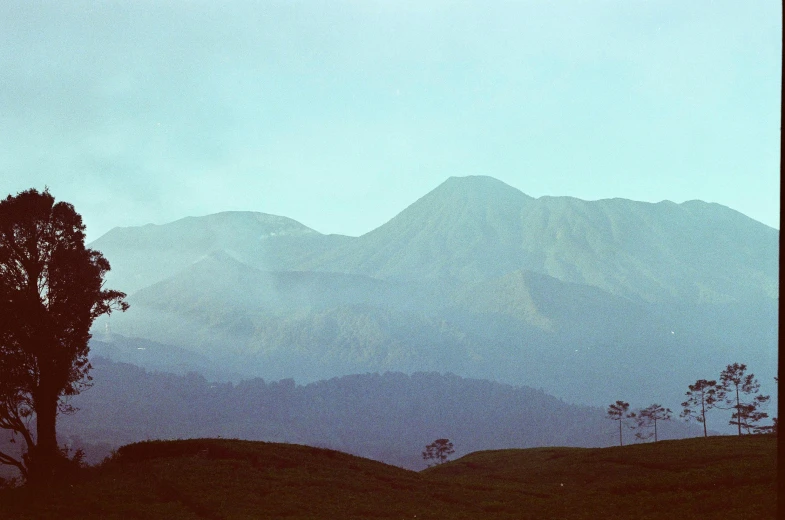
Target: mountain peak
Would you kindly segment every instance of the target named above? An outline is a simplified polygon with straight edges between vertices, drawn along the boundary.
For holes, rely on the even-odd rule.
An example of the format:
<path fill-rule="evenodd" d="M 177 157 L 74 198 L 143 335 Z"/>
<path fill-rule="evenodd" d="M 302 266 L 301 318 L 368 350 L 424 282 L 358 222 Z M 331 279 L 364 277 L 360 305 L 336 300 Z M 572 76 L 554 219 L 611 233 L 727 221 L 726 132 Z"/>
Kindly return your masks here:
<path fill-rule="evenodd" d="M 499 197 L 507 198 L 512 197 L 518 199 L 532 199 L 532 198 L 513 187 L 493 177 L 480 175 L 472 175 L 468 176 L 451 176 L 429 194 L 437 194 L 453 196 L 477 197 L 485 199 L 489 198 L 496 199 Z"/>
<path fill-rule="evenodd" d="M 467 176 L 465 177 L 451 177 L 412 204 L 387 223 L 373 231 L 369 235 L 384 233 L 394 229 L 394 234 L 421 234 L 424 224 L 426 228 L 438 227 L 444 233 L 444 225 L 452 229 L 468 222 L 477 223 L 513 219 L 520 214 L 521 209 L 534 199 L 499 180 L 486 176 Z"/>
<path fill-rule="evenodd" d="M 505 218 L 519 214 L 522 207 L 535 200 L 517 189 L 497 179 L 487 176 L 466 176 L 464 177 L 450 177 L 434 189 L 416 201 L 379 229 L 414 220 L 426 221 L 464 219 L 476 219 L 485 220 L 491 214 L 505 214 Z"/>

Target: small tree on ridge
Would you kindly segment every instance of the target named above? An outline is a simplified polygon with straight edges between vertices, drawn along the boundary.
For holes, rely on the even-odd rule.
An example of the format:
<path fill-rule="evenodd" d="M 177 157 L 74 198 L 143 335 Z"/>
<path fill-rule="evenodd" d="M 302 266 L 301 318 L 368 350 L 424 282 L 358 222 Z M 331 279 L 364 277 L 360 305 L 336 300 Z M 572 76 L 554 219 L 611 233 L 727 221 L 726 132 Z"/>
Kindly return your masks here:
<path fill-rule="evenodd" d="M 759 421 L 767 417 L 767 413 L 761 412 L 759 408 L 771 398 L 766 395 L 752 395 L 759 392 L 760 384 L 753 374 L 746 374 L 746 364 L 733 363 L 724 369 L 720 376 L 720 384 L 718 388 L 718 397 L 731 407 L 723 409 L 734 409 L 729 425 L 737 425 L 739 437 L 742 435 L 742 427 L 749 433 L 751 428 L 755 427 Z M 749 401 L 742 401 L 742 394 L 750 396 Z"/>
<path fill-rule="evenodd" d="M 686 394 L 687 400 L 681 404 L 683 410 L 679 416 L 688 421 L 693 419 L 702 424 L 703 423 L 704 437 L 707 437 L 706 412 L 715 406 L 720 399 L 716 380 L 708 380 L 703 379 L 696 381 L 695 385 L 689 385 L 689 389 Z"/>
<path fill-rule="evenodd" d="M 423 459 L 427 462 L 430 460 L 434 461 L 434 464 L 441 464 L 445 462 L 449 456 L 455 452 L 453 443 L 448 440 L 450 439 L 438 439 L 431 444 L 427 445 L 425 451 L 422 452 Z"/>
<path fill-rule="evenodd" d="M 638 413 L 636 418 L 638 428 L 648 428 L 653 426 L 654 430 L 654 442 L 658 441 L 657 421 L 671 420 L 672 412 L 673 411 L 658 404 L 652 404 L 652 405 L 642 410 Z M 639 436 L 639 438 L 644 438 L 643 436 Z"/>
<path fill-rule="evenodd" d="M 607 412 L 607 418 L 614 420 L 619 422 L 619 436 L 620 446 L 623 446 L 622 428 L 624 419 L 630 418 L 634 418 L 635 414 L 629 413 L 630 403 L 618 400 L 613 404 L 609 405 Z"/>

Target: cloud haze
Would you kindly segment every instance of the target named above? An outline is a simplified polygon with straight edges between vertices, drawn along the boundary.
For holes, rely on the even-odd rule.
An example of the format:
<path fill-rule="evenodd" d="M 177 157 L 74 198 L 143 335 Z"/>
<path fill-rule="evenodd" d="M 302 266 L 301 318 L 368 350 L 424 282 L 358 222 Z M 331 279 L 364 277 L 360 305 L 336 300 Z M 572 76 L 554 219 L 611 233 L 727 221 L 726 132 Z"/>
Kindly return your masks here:
<path fill-rule="evenodd" d="M 725 204 L 769 225 L 778 226 L 781 6 L 772 0 L 749 5 L 722 1 L 692 5 L 681 2 L 507 2 L 385 1 L 295 2 L 119 1 L 5 2 L 0 7 L 0 175 L 6 193 L 48 185 L 57 198 L 73 202 L 85 218 L 91 240 L 115 226 L 166 222 L 180 217 L 232 209 L 254 210 L 290 216 L 322 232 L 360 234 L 378 226 L 450 175 L 484 174 L 496 177 L 531 195 L 569 195 L 588 199 L 619 197 L 652 201 L 701 199 Z"/>

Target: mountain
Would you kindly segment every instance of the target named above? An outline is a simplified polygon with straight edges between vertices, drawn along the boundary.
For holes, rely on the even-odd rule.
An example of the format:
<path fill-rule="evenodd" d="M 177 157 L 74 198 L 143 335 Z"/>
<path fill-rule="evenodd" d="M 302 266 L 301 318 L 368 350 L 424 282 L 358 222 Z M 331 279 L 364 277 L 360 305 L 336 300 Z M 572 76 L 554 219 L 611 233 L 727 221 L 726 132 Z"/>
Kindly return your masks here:
<path fill-rule="evenodd" d="M 239 312 L 244 310 L 271 309 L 321 308 L 362 303 L 380 305 L 392 299 L 403 302 L 408 300 L 414 307 L 417 296 L 413 287 L 408 287 L 361 275 L 325 272 L 289 271 L 262 271 L 238 260 L 223 250 L 214 250 L 172 276 L 138 291 L 131 296 L 131 301 L 148 307 L 165 310 L 174 308 L 177 303 L 187 300 L 193 307 L 218 306 Z"/>
<path fill-rule="evenodd" d="M 491 177 L 450 178 L 382 226 L 360 237 L 324 236 L 286 217 L 247 212 L 230 212 L 182 219 L 167 225 L 114 229 L 90 245 L 115 261 L 109 280 L 128 293 L 166 278 L 217 249 L 251 266 L 270 271 L 330 271 L 409 281 L 436 280 L 462 283 L 497 277 L 516 270 L 539 272 L 563 281 L 595 286 L 610 293 L 651 302 L 685 301 L 716 303 L 778 297 L 778 232 L 722 205 L 693 201 L 677 204 L 666 201 L 655 204 L 616 199 L 585 201 L 569 197 L 542 197 L 536 200 Z"/>
<path fill-rule="evenodd" d="M 765 392 L 771 393 L 777 358 L 778 232 L 721 205 L 698 202 L 649 204 L 620 199 L 587 201 L 566 197 L 531 197 L 493 178 L 476 176 L 449 179 L 377 229 L 359 237 L 322 235 L 290 219 L 257 213 L 235 212 L 183 219 L 166 225 L 115 229 L 90 245 L 103 251 L 113 266 L 107 286 L 129 292 L 130 311 L 96 321 L 95 339 L 138 338 L 210 360 L 212 373 L 235 380 L 239 377 L 294 378 L 303 383 L 363 372 L 430 370 L 538 387 L 570 402 L 600 405 L 620 399 L 661 402 L 676 409 L 688 384 L 700 378 L 715 378 L 726 364 L 743 361 L 760 377 Z M 149 359 L 149 368 L 177 363 Z M 112 359 L 127 360 L 131 347 Z"/>
<path fill-rule="evenodd" d="M 375 277 L 408 280 L 441 279 L 464 283 L 496 277 L 519 269 L 545 274 L 562 281 L 594 286 L 613 294 L 650 302 L 688 301 L 713 303 L 777 297 L 778 232 L 725 207 L 694 201 L 678 204 L 667 201 L 655 204 L 616 199 L 589 202 L 569 197 L 542 197 L 536 200 L 497 180 L 487 177 L 451 178 L 379 228 L 321 257 L 313 258 L 304 264 L 306 268 L 360 273 Z"/>
<path fill-rule="evenodd" d="M 253 212 L 225 212 L 203 217 L 189 217 L 164 225 L 148 225 L 137 227 L 115 228 L 92 243 L 90 247 L 102 251 L 112 264 L 112 268 L 107 277 L 107 281 L 125 292 L 130 293 L 173 275 L 189 265 L 216 251 L 222 251 L 229 257 L 260 260 L 268 256 L 276 256 L 268 248 L 268 242 L 296 238 L 305 243 L 311 244 L 308 239 L 322 236 L 315 231 L 289 218 Z"/>
<path fill-rule="evenodd" d="M 520 220 L 521 210 L 533 203 L 533 199 L 497 180 L 486 177 L 451 178 L 433 191 L 417 201 L 387 223 L 323 257 L 315 258 L 305 264 L 305 268 L 346 272 L 357 272 L 384 279 L 389 278 L 407 280 L 438 279 L 464 281 L 498 276 L 513 270 L 528 267 L 522 256 L 521 244 L 524 233 Z"/>

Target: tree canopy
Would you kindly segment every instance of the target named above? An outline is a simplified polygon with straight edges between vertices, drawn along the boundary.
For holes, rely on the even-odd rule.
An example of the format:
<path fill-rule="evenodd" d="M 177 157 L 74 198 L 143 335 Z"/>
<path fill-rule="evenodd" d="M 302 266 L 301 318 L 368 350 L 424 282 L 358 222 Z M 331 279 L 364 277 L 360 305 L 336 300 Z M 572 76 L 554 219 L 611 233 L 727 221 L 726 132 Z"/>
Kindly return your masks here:
<path fill-rule="evenodd" d="M 19 455 L 0 452 L 0 463 L 16 466 L 27 479 L 41 481 L 53 476 L 62 457 L 56 441 L 56 415 L 73 411 L 67 398 L 78 393 L 90 384 L 88 355 L 91 324 L 98 316 L 127 308 L 123 292 L 104 289 L 104 277 L 111 266 L 100 252 L 85 248 L 84 222 L 71 204 L 56 201 L 49 192 L 30 189 L 0 201 L 0 427 L 22 437 L 26 446 Z"/>
<path fill-rule="evenodd" d="M 427 445 L 425 451 L 422 452 L 423 459 L 427 461 L 431 460 L 435 461 L 435 464 L 441 464 L 445 462 L 449 456 L 455 452 L 453 443 L 445 438 L 435 440 L 432 444 Z"/>
<path fill-rule="evenodd" d="M 715 407 L 720 398 L 718 393 L 717 380 L 712 380 L 700 379 L 694 384 L 688 386 L 689 390 L 685 393 L 687 398 L 682 404 L 683 410 L 680 416 L 687 420 L 693 419 L 702 424 L 704 432 L 704 437 L 708 436 L 706 417 L 706 412 Z"/>
<path fill-rule="evenodd" d="M 658 421 L 670 420 L 673 412 L 669 409 L 655 403 L 646 408 L 639 411 L 636 417 L 637 427 L 640 429 L 644 429 L 653 426 L 654 431 L 653 433 L 655 442 L 658 442 L 658 436 L 657 425 Z M 635 436 L 640 439 L 644 440 L 650 437 L 650 434 L 640 432 Z"/>

